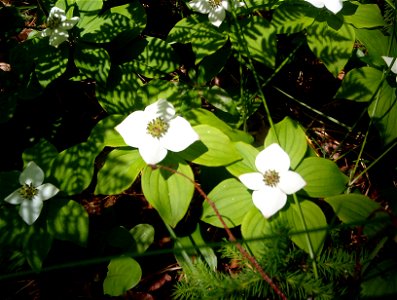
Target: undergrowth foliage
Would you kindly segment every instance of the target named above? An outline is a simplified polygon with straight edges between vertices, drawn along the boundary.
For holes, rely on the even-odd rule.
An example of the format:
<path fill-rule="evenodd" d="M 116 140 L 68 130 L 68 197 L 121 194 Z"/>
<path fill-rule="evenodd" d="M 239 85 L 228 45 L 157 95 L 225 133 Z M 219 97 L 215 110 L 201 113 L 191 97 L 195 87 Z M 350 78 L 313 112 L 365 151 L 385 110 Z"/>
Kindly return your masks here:
<path fill-rule="evenodd" d="M 159 4 L 144 0 L 39 0 L 39 1 L 0 1 L 0 44 L 0 74 L 1 128 L 10 139 L 22 135 L 27 138 L 17 146 L 6 140 L 3 146 L 8 152 L 2 159 L 0 178 L 0 283 L 39 276 L 49 271 L 88 266 L 101 268 L 94 282 L 100 282 L 100 296 L 120 296 L 145 291 L 146 257 L 154 259 L 165 254 L 157 252 L 164 230 L 172 242 L 161 250 L 170 253 L 179 267 L 167 297 L 178 299 L 318 299 L 391 297 L 397 294 L 396 228 L 397 60 L 397 1 L 213 0 L 172 0 Z M 82 259 L 63 261 L 59 242 L 76 246 Z M 134 212 L 117 210 L 120 201 L 127 198 L 129 205 L 141 205 Z M 164 12 L 153 13 L 158 5 L 166 7 Z"/>

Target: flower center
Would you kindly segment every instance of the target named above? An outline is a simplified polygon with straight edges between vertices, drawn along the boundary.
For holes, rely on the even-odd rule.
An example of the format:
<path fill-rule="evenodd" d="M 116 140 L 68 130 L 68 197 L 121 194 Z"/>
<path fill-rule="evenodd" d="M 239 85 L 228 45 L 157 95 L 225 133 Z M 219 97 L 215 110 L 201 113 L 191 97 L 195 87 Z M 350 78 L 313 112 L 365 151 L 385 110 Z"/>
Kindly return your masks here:
<path fill-rule="evenodd" d="M 159 117 L 157 118 L 152 120 L 152 121 L 148 123 L 147 128 L 147 133 L 154 137 L 159 139 L 160 138 L 165 135 L 169 128 L 169 125 L 163 118 Z"/>
<path fill-rule="evenodd" d="M 47 23 L 47 27 L 51 28 L 52 29 L 58 28 L 61 24 L 62 22 L 61 18 L 56 17 L 52 17 L 48 19 Z"/>
<path fill-rule="evenodd" d="M 274 170 L 268 170 L 264 173 L 263 178 L 263 180 L 265 184 L 271 187 L 275 187 L 279 182 L 280 181 L 280 177 L 278 172 Z"/>
<path fill-rule="evenodd" d="M 220 6 L 222 1 L 223 0 L 208 0 L 209 3 L 212 8 L 215 8 Z"/>
<path fill-rule="evenodd" d="M 19 192 L 22 198 L 29 200 L 32 200 L 34 196 L 36 196 L 38 193 L 38 189 L 34 187 L 32 183 L 28 184 L 24 184 L 20 189 Z"/>

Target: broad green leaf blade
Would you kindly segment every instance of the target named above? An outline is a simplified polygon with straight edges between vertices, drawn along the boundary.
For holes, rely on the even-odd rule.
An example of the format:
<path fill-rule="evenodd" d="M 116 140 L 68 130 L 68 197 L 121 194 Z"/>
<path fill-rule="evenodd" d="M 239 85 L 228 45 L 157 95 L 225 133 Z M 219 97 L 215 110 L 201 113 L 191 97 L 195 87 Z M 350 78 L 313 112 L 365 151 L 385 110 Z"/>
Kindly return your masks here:
<path fill-rule="evenodd" d="M 302 2 L 287 3 L 289 2 L 282 3 L 275 9 L 272 18 L 271 24 L 275 27 L 278 34 L 284 33 L 288 34 L 300 32 L 312 24 L 319 13 L 319 10 L 312 7 L 308 5 L 301 1 Z"/>
<path fill-rule="evenodd" d="M 351 100 L 359 102 L 367 102 L 373 99 L 373 97 L 379 86 L 381 82 L 382 78 L 382 72 L 374 68 L 368 67 L 363 67 L 361 68 L 353 69 L 347 73 L 342 82 L 342 84 L 337 93 L 336 96 L 338 98 Z"/>
<path fill-rule="evenodd" d="M 25 167 L 30 161 L 34 161 L 45 173 L 45 178 L 49 178 L 51 170 L 51 165 L 53 160 L 58 154 L 58 152 L 54 145 L 53 145 L 45 139 L 41 139 L 37 144 L 30 148 L 26 149 L 22 155 Z"/>
<path fill-rule="evenodd" d="M 92 130 L 88 139 L 88 142 L 97 145 L 98 148 L 104 148 L 105 146 L 114 147 L 126 147 L 128 146 L 125 142 L 121 135 L 114 128 L 124 120 L 126 116 L 122 115 L 111 115 L 98 122 Z"/>
<path fill-rule="evenodd" d="M 337 195 L 345 190 L 348 180 L 347 176 L 342 173 L 334 162 L 323 158 L 313 157 L 304 159 L 295 171 L 301 175 L 307 184 L 299 193 L 304 193 L 313 198 L 319 198 Z"/>
<path fill-rule="evenodd" d="M 226 169 L 233 175 L 237 177 L 241 175 L 246 173 L 257 172 L 256 166 L 255 165 L 255 161 L 256 157 L 260 152 L 254 147 L 250 145 L 243 142 L 237 142 L 233 144 L 235 148 L 239 153 L 242 159 L 235 162 L 227 166 L 226 165 Z"/>
<path fill-rule="evenodd" d="M 308 31 L 307 41 L 310 48 L 316 56 L 322 60 L 329 71 L 336 77 L 344 67 L 351 56 L 355 40 L 355 34 L 352 26 L 347 24 L 342 24 L 340 28 L 337 30 L 329 26 L 327 22 L 316 22 L 307 29 Z"/>
<path fill-rule="evenodd" d="M 195 25 L 202 23 L 200 22 L 205 22 L 205 16 L 198 14 L 194 14 L 182 19 L 175 24 L 168 34 L 167 42 L 171 44 L 176 43 L 186 44 L 191 42 L 196 30 Z"/>
<path fill-rule="evenodd" d="M 345 9 L 347 5 L 352 6 L 356 6 L 352 13 L 348 15 L 346 13 L 343 17 L 345 22 L 352 25 L 357 28 L 369 28 L 382 27 L 387 26 L 383 18 L 380 10 L 378 4 L 361 4 L 358 2 L 354 2 L 354 4 L 350 3 L 351 2 L 346 2 L 344 6 Z"/>
<path fill-rule="evenodd" d="M 29 264 L 35 272 L 39 272 L 41 270 L 43 262 L 45 258 L 50 251 L 53 239 L 51 235 L 42 227 L 32 225 L 29 229 L 26 236 L 24 237 L 23 252 Z"/>
<path fill-rule="evenodd" d="M 355 29 L 356 37 L 360 44 L 364 46 L 367 51 L 364 58 L 361 60 L 369 61 L 371 65 L 384 66 L 384 61 L 381 56 L 382 56 L 389 52 L 388 45 L 391 38 L 384 33 L 381 29 L 376 30 L 374 29 Z M 391 51 L 389 56 L 394 56 L 393 51 Z"/>
<path fill-rule="evenodd" d="M 326 235 L 326 228 L 327 224 L 325 216 L 321 209 L 314 203 L 310 201 L 304 200 L 300 204 L 311 244 L 314 254 L 319 254 L 322 249 Z M 286 212 L 291 229 L 290 232 L 291 240 L 300 248 L 306 252 L 310 254 L 310 250 L 304 226 L 301 221 L 300 214 L 298 206 L 294 202 Z"/>
<path fill-rule="evenodd" d="M 157 38 L 151 37 L 147 37 L 144 39 L 139 39 L 137 43 L 144 43 L 145 45 L 143 49 L 130 63 L 136 72 L 150 78 L 162 77 L 174 71 L 178 68 L 178 63 L 176 55 L 173 49 L 169 44 L 162 40 Z"/>
<path fill-rule="evenodd" d="M 193 257 L 201 255 L 207 263 L 211 270 L 216 271 L 218 262 L 214 250 L 210 247 L 206 246 L 206 243 L 202 237 L 199 224 L 197 224 L 194 232 L 188 236 L 182 237 L 178 237 L 174 245 L 174 249 L 178 252 L 175 255 L 178 261 L 183 265 L 185 259 L 180 253 L 181 250 L 186 251 L 189 256 Z"/>
<path fill-rule="evenodd" d="M 141 267 L 137 261 L 129 257 L 120 257 L 111 260 L 108 266 L 108 270 L 107 275 L 103 283 L 103 290 L 105 294 L 112 296 L 120 296 L 130 289 L 137 285 L 141 279 L 142 273 Z"/>
<path fill-rule="evenodd" d="M 275 217 L 268 219 L 264 218 L 261 212 L 256 207 L 252 207 L 249 212 L 245 216 L 241 225 L 241 229 L 242 235 L 245 241 L 244 244 L 248 246 L 249 250 L 258 258 L 261 258 L 267 251 L 278 251 L 279 248 L 288 248 L 285 240 L 289 238 L 286 236 L 287 230 L 287 224 L 283 218 Z"/>
<path fill-rule="evenodd" d="M 86 142 L 84 143 L 78 144 L 61 152 L 53 161 L 51 175 L 56 178 L 58 182 L 56 185 L 61 191 L 70 195 L 79 193 L 86 188 L 91 182 L 94 170 L 94 162 L 96 157 L 102 149 L 100 149 L 94 144 Z"/>
<path fill-rule="evenodd" d="M 248 19 L 239 20 L 241 32 L 237 30 L 236 26 L 231 27 L 230 38 L 232 43 L 232 47 L 238 51 L 244 56 L 248 55 L 255 60 L 271 68 L 275 67 L 276 45 L 276 30 L 265 18 L 257 16 L 253 16 Z M 246 53 L 245 47 L 242 46 L 242 42 L 246 43 L 249 53 Z"/>
<path fill-rule="evenodd" d="M 198 67 L 197 81 L 199 85 L 203 85 L 205 86 L 207 82 L 211 81 L 215 76 L 219 74 L 225 65 L 231 54 L 231 50 L 230 45 L 226 44 L 214 53 L 205 57 L 200 63 Z"/>
<path fill-rule="evenodd" d="M 192 125 L 206 124 L 216 128 L 220 130 L 229 137 L 231 141 L 242 141 L 251 144 L 253 141 L 253 137 L 246 132 L 234 129 L 217 117 L 211 112 L 201 108 L 196 109 L 192 109 L 184 114 L 184 117 L 189 120 Z"/>
<path fill-rule="evenodd" d="M 187 163 L 171 153 L 168 153 L 166 159 L 161 162 L 161 164 L 185 175 L 176 174 L 164 169 L 158 168 L 154 170 L 149 166 L 143 169 L 141 181 L 142 181 L 142 190 L 147 200 L 157 211 L 165 223 L 173 227 L 182 219 L 187 211 L 193 195 L 194 189 L 194 185 L 187 178 L 194 180 L 194 176 L 191 168 Z"/>
<path fill-rule="evenodd" d="M 251 194 L 241 182 L 234 178 L 228 179 L 221 182 L 208 194 L 208 198 L 214 203 L 220 214 L 228 227 L 234 227 L 240 225 L 243 219 L 247 213 L 253 206 L 252 198 Z M 203 204 L 203 211 L 201 219 L 203 221 L 217 227 L 223 228 L 222 224 L 209 203 L 206 200 Z"/>
<path fill-rule="evenodd" d="M 286 117 L 280 122 L 275 125 L 275 130 L 278 137 L 274 136 L 274 131 L 270 130 L 264 142 L 265 148 L 273 143 L 278 143 L 288 154 L 290 158 L 291 162 L 291 168 L 295 169 L 298 164 L 300 163 L 306 152 L 307 148 L 306 136 L 304 131 L 300 125 L 295 121 L 288 117 Z"/>
<path fill-rule="evenodd" d="M 102 1 L 87 1 L 82 0 L 77 1 L 81 14 L 81 18 L 78 27 L 82 29 L 80 36 L 82 40 L 95 43 L 106 43 L 111 41 L 120 36 L 123 38 L 132 39 L 138 36 L 144 28 L 146 24 L 146 15 L 144 10 L 139 1 L 135 1 L 129 4 L 113 7 L 100 14 L 99 11 L 102 6 Z"/>
<path fill-rule="evenodd" d="M 178 155 L 187 160 L 200 165 L 209 166 L 223 166 L 232 163 L 241 158 L 238 152 L 235 150 L 234 145 L 227 136 L 217 128 L 206 125 L 200 125 L 193 127 L 199 137 L 199 141 L 196 142 L 183 151 L 179 152 Z"/>
<path fill-rule="evenodd" d="M 106 83 L 109 74 L 110 66 L 110 58 L 108 53 L 105 49 L 101 48 L 96 48 L 85 45 L 84 46 L 76 47 L 75 58 L 74 62 L 79 69 L 83 76 L 94 79 L 97 82 L 104 84 Z"/>
<path fill-rule="evenodd" d="M 72 200 L 56 199 L 58 200 L 49 202 L 48 201 L 49 211 L 47 218 L 47 229 L 50 234 L 56 238 L 62 240 L 71 241 L 81 246 L 85 246 L 88 240 L 89 226 L 88 214 L 82 205 Z"/>
<path fill-rule="evenodd" d="M 369 105 L 368 112 L 371 118 L 375 121 L 375 125 L 378 129 L 380 133 L 382 139 L 385 145 L 389 144 L 397 138 L 397 91 L 396 87 L 392 87 L 386 82 L 384 82 L 381 87 L 378 94 L 376 95 L 375 100 Z"/>
<path fill-rule="evenodd" d="M 148 224 L 139 224 L 135 226 L 129 231 L 135 241 L 136 245 L 136 247 L 135 251 L 139 253 L 144 253 L 154 241 L 155 231 L 154 227 L 152 225 Z"/>
<path fill-rule="evenodd" d="M 343 223 L 352 224 L 361 224 L 366 221 L 373 212 L 381 207 L 380 205 L 366 196 L 359 194 L 344 194 L 325 198 L 324 201 L 331 205 L 335 213 L 338 217 Z"/>
<path fill-rule="evenodd" d="M 377 262 L 375 267 L 369 269 L 369 272 L 365 275 L 361 284 L 361 299 L 394 299 L 397 293 L 397 265 L 395 259 L 386 259 L 385 261 Z"/>
<path fill-rule="evenodd" d="M 115 149 L 108 154 L 108 155 L 103 166 L 99 171 L 97 177 L 97 183 L 95 191 L 96 194 L 103 194 L 107 195 L 118 194 L 122 192 L 132 185 L 146 164 L 141 157 L 138 150 L 126 149 L 128 150 L 120 149 Z"/>

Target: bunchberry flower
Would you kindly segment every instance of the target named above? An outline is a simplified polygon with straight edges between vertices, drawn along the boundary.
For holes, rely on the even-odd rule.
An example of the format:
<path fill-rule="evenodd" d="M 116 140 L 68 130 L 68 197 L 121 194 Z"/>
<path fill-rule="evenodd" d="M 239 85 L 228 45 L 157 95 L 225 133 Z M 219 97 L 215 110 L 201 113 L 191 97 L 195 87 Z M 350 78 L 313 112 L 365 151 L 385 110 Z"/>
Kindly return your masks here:
<path fill-rule="evenodd" d="M 318 8 L 323 8 L 324 6 L 333 13 L 335 14 L 339 12 L 343 7 L 343 0 L 304 0 L 307 2 Z"/>
<path fill-rule="evenodd" d="M 240 181 L 249 189 L 253 190 L 252 197 L 254 205 L 259 209 L 267 219 L 283 208 L 287 200 L 287 195 L 295 193 L 306 185 L 306 183 L 302 177 L 297 173 L 289 170 L 290 166 L 290 159 L 287 153 L 277 144 L 271 144 L 257 155 L 255 162 L 256 167 L 259 172 L 247 173 L 239 176 Z"/>
<path fill-rule="evenodd" d="M 120 134 L 128 145 L 139 149 L 139 152 L 145 162 L 154 165 L 161 161 L 166 157 L 168 150 L 175 152 L 179 152 L 185 149 L 200 138 L 193 129 L 187 120 L 179 116 L 175 116 L 175 110 L 173 105 L 163 98 L 156 102 L 146 107 L 144 111 L 136 111 L 132 113 L 115 128 Z"/>
<path fill-rule="evenodd" d="M 47 21 L 47 28 L 39 34 L 43 37 L 50 36 L 49 40 L 49 44 L 57 48 L 63 42 L 68 39 L 69 35 L 68 31 L 76 25 L 79 21 L 79 17 L 73 17 L 70 19 L 66 19 L 65 11 L 57 7 L 53 7 L 50 12 Z"/>
<path fill-rule="evenodd" d="M 229 2 L 236 8 L 244 6 L 244 3 L 237 0 L 193 0 L 188 3 L 192 9 L 200 13 L 204 14 L 208 14 L 208 19 L 214 26 L 219 27 L 225 18 L 226 10 L 230 11 L 230 6 Z"/>
<path fill-rule="evenodd" d="M 23 220 L 29 225 L 33 224 L 38 218 L 41 212 L 43 205 L 43 201 L 47 200 L 55 196 L 59 191 L 59 189 L 50 183 L 43 184 L 44 178 L 44 173 L 42 169 L 33 162 L 29 162 L 26 167 L 21 173 L 19 177 L 19 181 L 22 186 L 5 198 L 4 201 L 16 205 L 20 205 L 19 213 Z"/>
<path fill-rule="evenodd" d="M 385 61 L 389 68 L 391 66 L 391 71 L 395 74 L 397 75 L 397 58 L 396 59 L 392 57 L 382 56 L 383 60 Z M 394 62 L 392 66 L 391 65 L 392 63 L 394 59 Z M 396 77 L 396 83 L 397 81 L 397 76 Z"/>

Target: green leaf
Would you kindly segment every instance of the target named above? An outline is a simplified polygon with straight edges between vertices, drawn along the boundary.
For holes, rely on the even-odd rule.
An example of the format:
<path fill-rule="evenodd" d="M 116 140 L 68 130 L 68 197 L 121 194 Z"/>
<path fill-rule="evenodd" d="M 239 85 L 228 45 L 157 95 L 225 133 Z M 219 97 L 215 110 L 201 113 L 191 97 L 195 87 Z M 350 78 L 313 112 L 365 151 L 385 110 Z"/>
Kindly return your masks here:
<path fill-rule="evenodd" d="M 200 139 L 186 149 L 177 154 L 186 160 L 187 160 L 200 165 L 209 166 L 222 166 L 227 165 L 241 158 L 238 152 L 235 150 L 234 145 L 227 136 L 217 128 L 206 125 L 200 125 L 193 127 Z"/>
<path fill-rule="evenodd" d="M 53 240 L 50 234 L 43 227 L 35 226 L 30 226 L 29 230 L 26 236 L 24 237 L 23 252 L 29 264 L 35 272 L 39 272 L 41 270 L 43 262 L 45 258 L 50 250 Z"/>
<path fill-rule="evenodd" d="M 171 44 L 176 43 L 186 44 L 191 42 L 193 36 L 196 29 L 194 30 L 193 31 L 194 26 L 201 23 L 201 22 L 205 22 L 205 16 L 195 14 L 184 18 L 177 22 L 168 34 L 167 41 L 167 42 Z"/>
<path fill-rule="evenodd" d="M 184 114 L 184 117 L 189 120 L 192 125 L 206 124 L 216 128 L 220 130 L 229 137 L 231 141 L 242 141 L 251 144 L 253 141 L 253 137 L 249 134 L 243 131 L 233 129 L 228 125 L 217 117 L 211 112 L 201 108 L 196 109 L 192 109 Z"/>
<path fill-rule="evenodd" d="M 338 218 L 344 223 L 362 224 L 363 222 L 367 221 L 370 215 L 376 210 L 382 207 L 377 203 L 366 196 L 359 194 L 344 194 L 331 197 L 328 197 L 324 199 L 328 204 L 330 204 Z"/>
<path fill-rule="evenodd" d="M 34 146 L 25 150 L 22 156 L 24 163 L 24 168 L 30 161 L 34 161 L 44 172 L 46 177 L 50 176 L 51 169 L 51 165 L 54 159 L 58 154 L 58 152 L 54 145 L 44 139 L 40 139 Z"/>
<path fill-rule="evenodd" d="M 219 74 L 225 65 L 231 54 L 231 50 L 230 45 L 226 44 L 214 53 L 205 57 L 198 66 L 198 71 L 197 80 L 198 84 L 205 85 L 208 81 L 212 80 L 215 76 Z M 216 87 L 215 85 L 212 87 Z"/>
<path fill-rule="evenodd" d="M 148 166 L 142 170 L 142 190 L 147 200 L 157 211 L 165 223 L 173 227 L 182 219 L 187 211 L 193 195 L 194 189 L 194 185 L 186 178 L 180 174 L 176 174 L 164 169 L 158 168 L 153 170 L 150 166 Z M 183 174 L 192 180 L 194 180 L 194 176 L 190 167 L 185 161 L 181 160 L 175 155 L 168 153 L 167 157 L 160 163 L 163 165 Z"/>
<path fill-rule="evenodd" d="M 80 15 L 80 20 L 77 26 L 82 29 L 80 36 L 82 40 L 95 43 L 104 43 L 109 42 L 118 37 L 132 39 L 138 36 L 144 28 L 146 24 L 146 16 L 145 11 L 139 1 L 135 1 L 129 4 L 113 7 L 107 10 L 103 13 L 99 13 L 102 7 L 102 0 L 91 1 L 79 0 L 76 2 L 79 7 Z"/>
<path fill-rule="evenodd" d="M 280 122 L 275 125 L 275 130 L 278 137 L 274 136 L 274 131 L 270 130 L 264 142 L 265 148 L 274 143 L 279 144 L 288 154 L 290 158 L 291 162 L 291 168 L 295 169 L 296 167 L 301 161 L 305 154 L 307 149 L 307 145 L 306 136 L 304 131 L 300 125 L 295 121 L 288 117 L 286 117 Z"/>
<path fill-rule="evenodd" d="M 125 115 L 111 115 L 98 122 L 92 130 L 88 140 L 91 143 L 97 145 L 98 148 L 103 148 L 104 146 L 117 147 L 122 147 L 127 146 L 124 140 L 121 136 L 114 128 L 119 124 L 125 119 Z"/>
<path fill-rule="evenodd" d="M 382 27 L 387 26 L 383 18 L 380 10 L 378 4 L 362 4 L 356 1 L 351 3 L 346 1 L 344 9 L 346 9 L 346 6 L 352 6 L 352 9 L 355 5 L 355 8 L 350 15 L 344 14 L 343 17 L 345 22 L 352 25 L 357 28 L 367 28 Z"/>
<path fill-rule="evenodd" d="M 204 240 L 202 236 L 199 224 L 197 224 L 194 232 L 188 236 L 182 237 L 178 237 L 174 245 L 174 249 L 178 252 L 175 255 L 178 261 L 184 263 L 184 258 L 179 252 L 183 250 L 187 252 L 187 254 L 193 257 L 201 255 L 213 271 L 217 270 L 217 265 L 218 261 L 214 251 L 211 247 L 206 246 L 206 242 Z"/>
<path fill-rule="evenodd" d="M 103 194 L 107 195 L 118 194 L 125 190 L 133 184 L 141 171 L 146 165 L 146 164 L 141 157 L 138 150 L 126 149 L 128 150 L 120 149 L 115 149 L 110 152 L 106 158 L 104 166 L 99 171 L 97 177 L 97 183 L 95 191 L 96 194 Z"/>
<path fill-rule="evenodd" d="M 76 52 L 74 61 L 76 65 L 85 77 L 95 79 L 97 82 L 106 83 L 109 74 L 110 66 L 110 58 L 108 53 L 105 49 L 101 48 L 97 48 L 91 47 L 84 45 L 84 47 L 76 47 Z"/>
<path fill-rule="evenodd" d="M 136 249 L 135 251 L 139 253 L 144 253 L 154 241 L 155 231 L 154 227 L 152 225 L 148 224 L 138 224 L 129 231 L 135 241 L 136 245 Z"/>
<path fill-rule="evenodd" d="M 353 69 L 346 74 L 338 91 L 335 97 L 339 98 L 351 100 L 359 102 L 367 102 L 373 99 L 373 96 L 380 84 L 382 79 L 382 72 L 374 68 L 368 67 L 363 67 L 361 68 Z"/>
<path fill-rule="evenodd" d="M 235 178 L 227 179 L 221 182 L 208 194 L 208 198 L 214 203 L 220 214 L 228 227 L 234 227 L 240 225 L 243 219 L 247 213 L 253 206 L 252 198 L 251 194 L 243 184 Z M 201 220 L 214 226 L 223 228 L 223 226 L 213 209 L 206 200 L 203 204 L 203 211 Z"/>
<path fill-rule="evenodd" d="M 204 98 L 212 105 L 218 109 L 226 113 L 228 113 L 232 115 L 238 115 L 237 107 L 236 103 L 230 96 L 227 91 L 215 85 L 210 88 L 201 90 L 203 91 L 202 97 Z"/>
<path fill-rule="evenodd" d="M 72 200 L 57 199 L 48 203 L 49 211 L 47 218 L 47 231 L 53 236 L 58 239 L 73 242 L 81 246 L 85 246 L 88 240 L 89 226 L 88 214 L 82 205 Z"/>
<path fill-rule="evenodd" d="M 227 166 L 226 165 L 226 169 L 233 175 L 237 177 L 241 175 L 246 173 L 257 172 L 255 163 L 256 157 L 260 152 L 254 147 L 250 145 L 243 142 L 237 142 L 233 144 L 235 148 L 239 153 L 242 159 L 235 162 Z"/>
<path fill-rule="evenodd" d="M 345 190 L 348 180 L 347 176 L 342 173 L 334 162 L 323 158 L 313 157 L 304 159 L 295 171 L 301 175 L 307 184 L 299 193 L 304 192 L 310 197 L 317 198 L 327 197 L 337 195 Z"/>
<path fill-rule="evenodd" d="M 326 231 L 327 223 L 324 214 L 320 208 L 314 203 L 310 201 L 305 200 L 300 202 L 300 204 L 305 222 L 307 231 L 310 238 L 312 249 L 315 254 L 319 254 L 322 249 L 326 235 Z M 303 232 L 305 231 L 304 225 L 302 223 L 298 206 L 294 202 L 286 212 L 289 223 L 291 228 L 290 232 L 291 240 L 300 248 L 306 252 L 310 254 L 310 250 L 307 238 L 307 233 Z"/>
<path fill-rule="evenodd" d="M 108 266 L 108 270 L 107 275 L 103 283 L 104 294 L 107 294 L 111 296 L 120 296 L 130 289 L 137 285 L 141 279 L 142 273 L 141 267 L 137 261 L 129 257 L 119 257 L 111 260 Z"/>
<path fill-rule="evenodd" d="M 395 259 L 388 259 L 377 263 L 375 267 L 370 268 L 369 272 L 365 276 L 361 285 L 361 299 L 394 299 L 397 293 L 397 265 Z"/>
<path fill-rule="evenodd" d="M 351 56 L 355 40 L 355 34 L 352 26 L 347 24 L 343 24 L 336 30 L 330 26 L 327 22 L 316 22 L 307 29 L 308 34 L 307 41 L 310 48 L 316 56 L 322 60 L 329 71 L 336 77 L 344 67 Z"/>
<path fill-rule="evenodd" d="M 258 16 L 253 16 L 248 19 L 239 20 L 241 32 L 239 32 L 235 26 L 231 27 L 232 31 L 230 35 L 232 43 L 232 47 L 236 49 L 244 56 L 248 55 L 242 45 L 244 39 L 249 52 L 250 57 L 263 64 L 271 68 L 275 67 L 276 45 L 276 30 L 266 19 Z"/>
<path fill-rule="evenodd" d="M 311 25 L 314 21 L 320 11 L 303 2 L 294 2 L 292 3 L 284 2 L 275 9 L 272 18 L 271 24 L 275 27 L 278 34 L 283 33 L 289 34 L 294 33 L 300 32 Z"/>
<path fill-rule="evenodd" d="M 366 29 L 355 29 L 357 39 L 359 43 L 364 46 L 366 51 L 364 59 L 368 59 L 370 61 L 370 65 L 385 66 L 385 63 L 381 56 L 389 53 L 388 47 L 390 38 L 383 33 L 382 30 Z M 390 55 L 393 56 L 393 52 L 390 52 Z"/>
<path fill-rule="evenodd" d="M 174 71 L 178 68 L 178 63 L 176 55 L 173 49 L 169 44 L 162 40 L 157 38 L 151 37 L 147 37 L 144 39 L 138 39 L 137 43 L 144 43 L 145 45 L 143 49 L 130 63 L 133 68 L 136 72 L 145 76 L 145 77 L 152 78 L 164 76 Z"/>
<path fill-rule="evenodd" d="M 51 174 L 58 182 L 56 185 L 59 189 L 68 194 L 76 194 L 87 188 L 91 181 L 93 175 L 95 158 L 102 149 L 98 149 L 96 145 L 91 143 L 86 142 L 84 143 L 78 144 L 61 152 L 53 161 Z"/>
<path fill-rule="evenodd" d="M 397 94 L 396 92 L 397 90 L 394 86 L 393 88 L 385 81 L 384 81 L 379 92 L 375 98 L 375 101 L 372 102 L 368 108 L 368 112 L 371 118 L 375 121 L 375 125 L 378 129 L 380 133 L 382 139 L 385 145 L 389 144 L 397 138 Z"/>

